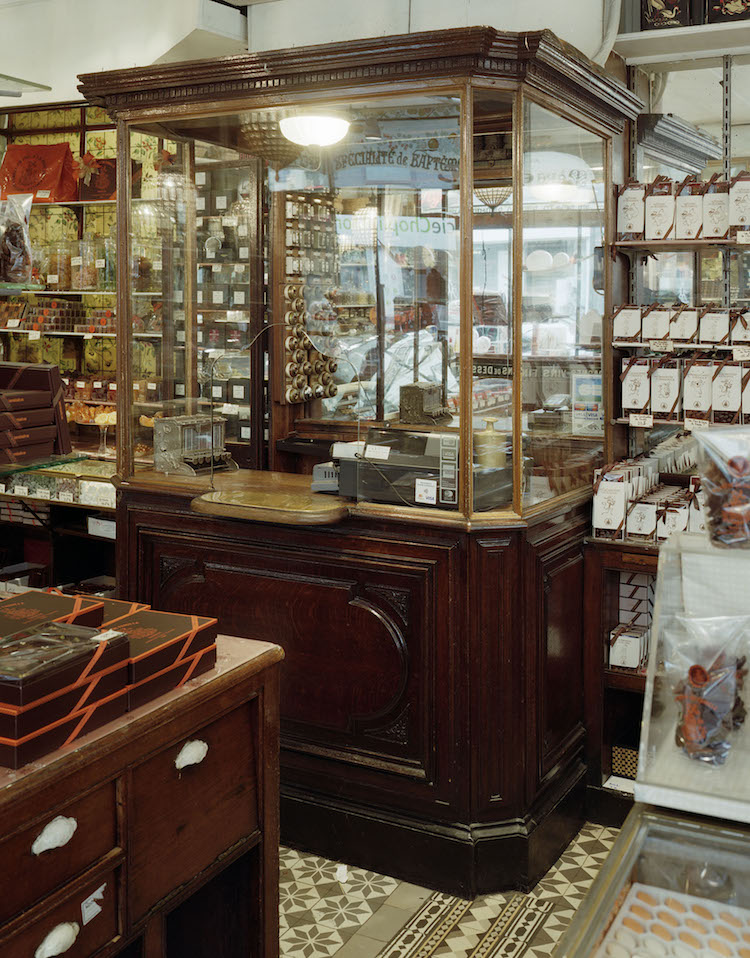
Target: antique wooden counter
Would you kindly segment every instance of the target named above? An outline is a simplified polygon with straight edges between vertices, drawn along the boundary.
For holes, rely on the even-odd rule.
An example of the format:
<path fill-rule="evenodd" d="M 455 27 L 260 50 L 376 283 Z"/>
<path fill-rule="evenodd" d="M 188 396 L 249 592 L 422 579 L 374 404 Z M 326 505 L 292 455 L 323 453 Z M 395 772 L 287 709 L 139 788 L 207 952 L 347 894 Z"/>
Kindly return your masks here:
<path fill-rule="evenodd" d="M 143 474 L 118 489 L 119 576 L 122 595 L 169 610 L 217 615 L 222 631 L 276 642 L 285 649 L 281 686 L 282 841 L 324 855 L 465 895 L 511 887 L 528 888 L 547 870 L 583 820 L 585 790 L 582 653 L 583 539 L 590 525 L 587 495 L 560 503 L 532 522 L 477 529 L 455 519 L 444 524 L 424 520 L 355 514 L 326 525 L 294 525 L 224 516 L 200 514 L 193 497 L 207 488 L 206 482 Z M 304 476 L 237 474 L 216 484 L 270 482 L 286 494 L 307 495 Z M 313 496 L 310 508 L 335 510 L 342 505 L 336 498 Z"/>
<path fill-rule="evenodd" d="M 0 849 L 0 954 L 5 958 L 64 954 L 66 958 L 191 958 L 209 953 L 217 958 L 235 958 L 239 954 L 270 958 L 278 957 L 278 666 L 282 650 L 267 644 L 219 635 L 217 668 L 17 772 L 0 768 L 0 812 L 4 829 Z M 176 764 L 176 758 L 199 741 L 201 750 Z"/>

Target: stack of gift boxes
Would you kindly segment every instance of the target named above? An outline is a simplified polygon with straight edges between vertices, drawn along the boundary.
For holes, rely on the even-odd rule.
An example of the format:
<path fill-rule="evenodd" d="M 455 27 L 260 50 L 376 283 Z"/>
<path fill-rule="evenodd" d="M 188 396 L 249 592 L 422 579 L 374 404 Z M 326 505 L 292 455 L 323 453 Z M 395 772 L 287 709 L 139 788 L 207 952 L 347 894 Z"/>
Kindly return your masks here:
<path fill-rule="evenodd" d="M 667 307 L 660 305 L 644 307 L 627 305 L 619 308 L 613 318 L 613 343 L 617 346 L 645 346 L 653 355 L 635 355 L 623 358 L 621 367 L 622 411 L 633 425 L 650 425 L 657 422 L 685 422 L 688 428 L 701 428 L 712 423 L 750 423 L 750 312 L 746 310 L 726 310 L 716 307 L 697 308 L 686 306 Z"/>
<path fill-rule="evenodd" d="M 653 609 L 655 576 L 639 573 L 619 572 L 619 583 L 618 625 L 610 631 L 609 644 L 609 667 L 614 668 L 623 668 L 637 670 L 644 669 L 648 660 L 650 632 Z"/>
<path fill-rule="evenodd" d="M 144 605 L 89 596 L 63 594 L 54 590 L 0 592 L 0 764 L 15 769 L 75 740 L 212 668 L 216 661 L 216 619 L 159 612 Z"/>
<path fill-rule="evenodd" d="M 65 412 L 62 384 L 57 366 L 0 363 L 0 465 L 30 462 L 58 453 L 64 454 L 70 452 L 71 448 Z"/>
<path fill-rule="evenodd" d="M 696 444 L 692 437 L 684 434 L 669 438 L 655 446 L 649 453 L 623 460 L 594 471 L 593 534 L 594 538 L 655 544 L 678 531 L 704 531 L 703 496 L 699 489 L 697 477 L 690 477 L 687 485 L 668 484 L 661 481 L 663 474 L 678 474 L 686 478 L 695 464 Z"/>

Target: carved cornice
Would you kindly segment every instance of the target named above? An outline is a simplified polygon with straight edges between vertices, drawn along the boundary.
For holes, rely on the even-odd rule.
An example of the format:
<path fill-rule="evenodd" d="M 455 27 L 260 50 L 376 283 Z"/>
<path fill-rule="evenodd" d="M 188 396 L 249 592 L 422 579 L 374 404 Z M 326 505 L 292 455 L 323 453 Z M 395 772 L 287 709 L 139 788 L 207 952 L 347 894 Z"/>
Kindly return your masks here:
<path fill-rule="evenodd" d="M 237 55 L 227 57 L 81 75 L 79 89 L 89 103 L 103 105 L 112 116 L 181 105 L 253 98 L 271 93 L 319 92 L 344 86 L 360 86 L 400 80 L 438 78 L 502 77 L 527 84 L 561 99 L 614 130 L 621 129 L 626 119 L 633 119 L 643 107 L 640 100 L 615 79 L 549 31 L 529 33 L 503 33 L 488 27 L 470 27 Z"/>
<path fill-rule="evenodd" d="M 638 119 L 637 131 L 639 145 L 650 155 L 669 165 L 690 173 L 700 173 L 710 160 L 720 160 L 722 155 L 722 147 L 718 140 L 703 130 L 672 114 L 642 114 Z"/>

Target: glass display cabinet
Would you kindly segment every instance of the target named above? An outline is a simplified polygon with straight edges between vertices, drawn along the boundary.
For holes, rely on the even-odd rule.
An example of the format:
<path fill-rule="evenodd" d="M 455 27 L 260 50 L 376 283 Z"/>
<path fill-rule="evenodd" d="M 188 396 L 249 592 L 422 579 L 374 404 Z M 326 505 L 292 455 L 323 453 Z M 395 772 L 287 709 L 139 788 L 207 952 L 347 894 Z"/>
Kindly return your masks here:
<path fill-rule="evenodd" d="M 274 638 L 286 651 L 282 696 L 282 824 L 288 843 L 465 895 L 530 885 L 548 869 L 580 823 L 585 789 L 582 656 L 583 540 L 590 526 L 591 469 L 608 457 L 608 390 L 611 365 L 601 319 L 611 302 L 611 164 L 622 166 L 622 132 L 642 103 L 619 82 L 548 32 L 513 34 L 472 27 L 86 75 L 80 90 L 118 122 L 118 261 L 118 547 L 120 592 L 160 608 L 217 616 L 226 634 Z M 162 377 L 144 371 L 129 320 L 141 281 L 157 288 L 163 316 Z M 128 198 L 129 156 L 135 136 L 157 141 L 160 171 L 150 184 L 148 220 Z"/>
<path fill-rule="evenodd" d="M 357 442 L 355 479 L 341 482 L 360 501 L 444 510 L 464 516 L 500 512 L 518 514 L 555 498 L 588 489 L 592 470 L 605 460 L 602 317 L 608 308 L 609 157 L 613 131 L 635 108 L 635 97 L 617 89 L 617 101 L 597 113 L 577 111 L 544 88 L 459 75 L 432 81 L 429 90 L 408 80 L 378 90 L 361 83 L 325 91 L 325 84 L 274 100 L 267 90 L 239 98 L 219 84 L 213 103 L 194 101 L 187 110 L 133 108 L 119 124 L 123 156 L 153 144 L 157 174 L 142 186 L 142 201 L 125 206 L 127 182 L 121 190 L 120 243 L 126 244 L 119 296 L 121 416 L 130 418 L 118 465 L 123 478 L 153 461 L 154 419 L 174 416 L 217 417 L 222 423 L 226 448 L 217 451 L 217 468 L 233 463 L 283 472 L 308 472 L 336 440 Z M 138 341 L 134 307 L 145 294 L 160 307 L 163 361 L 158 372 Z M 111 103 L 105 74 L 84 81 L 86 96 Z M 612 101 L 614 82 L 597 75 L 598 90 Z"/>

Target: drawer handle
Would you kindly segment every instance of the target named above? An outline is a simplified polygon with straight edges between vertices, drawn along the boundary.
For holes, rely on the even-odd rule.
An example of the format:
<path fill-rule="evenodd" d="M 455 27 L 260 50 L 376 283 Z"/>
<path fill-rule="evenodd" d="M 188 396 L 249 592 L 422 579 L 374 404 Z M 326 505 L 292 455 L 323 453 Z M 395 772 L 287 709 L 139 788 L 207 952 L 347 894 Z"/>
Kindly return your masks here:
<path fill-rule="evenodd" d="M 206 757 L 208 750 L 208 744 L 201 740 L 189 740 L 181 749 L 175 760 L 175 766 L 179 771 L 188 766 L 200 764 Z"/>
<path fill-rule="evenodd" d="M 34 958 L 55 958 L 69 950 L 75 942 L 80 930 L 80 926 L 72 921 L 58 925 L 50 931 L 35 951 Z"/>
<path fill-rule="evenodd" d="M 77 822 L 75 818 L 57 816 L 46 825 L 34 841 L 31 850 L 33 855 L 39 855 L 46 851 L 65 846 L 72 838 L 77 828 Z"/>

